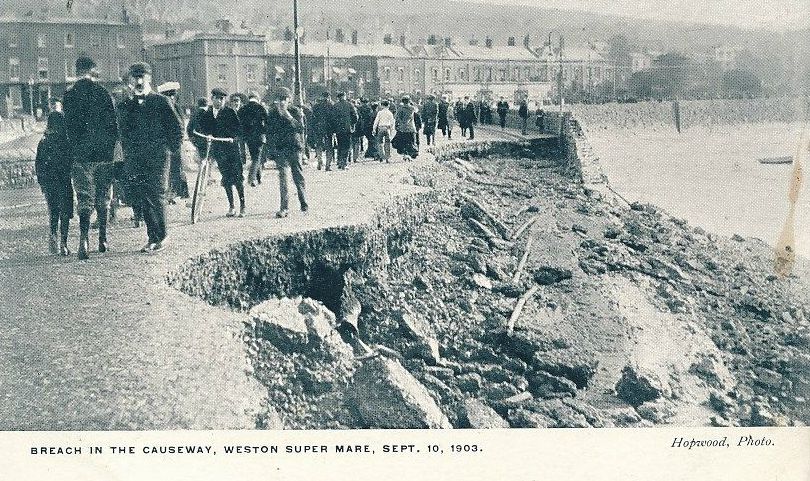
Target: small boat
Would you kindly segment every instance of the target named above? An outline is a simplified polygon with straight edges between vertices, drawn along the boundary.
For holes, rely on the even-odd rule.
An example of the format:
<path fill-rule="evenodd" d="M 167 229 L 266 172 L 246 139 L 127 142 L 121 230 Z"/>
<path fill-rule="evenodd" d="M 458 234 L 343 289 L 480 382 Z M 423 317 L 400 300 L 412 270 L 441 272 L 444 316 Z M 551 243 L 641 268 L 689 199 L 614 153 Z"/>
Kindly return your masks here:
<path fill-rule="evenodd" d="M 781 157 L 777 157 L 761 158 L 757 161 L 762 164 L 789 164 L 793 163 L 793 156 L 779 156 Z"/>

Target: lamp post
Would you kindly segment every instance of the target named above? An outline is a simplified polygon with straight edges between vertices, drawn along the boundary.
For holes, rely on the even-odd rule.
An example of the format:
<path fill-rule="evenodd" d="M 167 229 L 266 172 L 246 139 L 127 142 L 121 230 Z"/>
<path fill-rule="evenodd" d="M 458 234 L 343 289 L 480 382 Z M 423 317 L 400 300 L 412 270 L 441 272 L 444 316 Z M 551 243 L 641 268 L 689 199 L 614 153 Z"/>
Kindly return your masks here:
<path fill-rule="evenodd" d="M 294 97 L 298 105 L 303 105 L 301 75 L 301 63 L 299 47 L 300 38 L 300 34 L 298 22 L 298 0 L 293 0 L 294 47 L 295 66 L 294 79 Z"/>
<path fill-rule="evenodd" d="M 33 77 L 30 77 L 28 81 L 29 91 L 29 102 L 30 112 L 33 120 L 34 116 L 34 99 L 33 90 L 35 83 Z"/>

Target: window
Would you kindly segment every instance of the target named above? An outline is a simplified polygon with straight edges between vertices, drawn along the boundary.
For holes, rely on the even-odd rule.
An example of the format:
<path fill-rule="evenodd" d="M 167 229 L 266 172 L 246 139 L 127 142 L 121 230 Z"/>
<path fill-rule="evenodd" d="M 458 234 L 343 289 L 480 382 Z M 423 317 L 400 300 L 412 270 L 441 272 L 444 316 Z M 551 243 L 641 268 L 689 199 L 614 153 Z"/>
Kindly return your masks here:
<path fill-rule="evenodd" d="M 488 70 L 487 82 L 488 81 L 492 81 L 493 79 L 493 69 L 491 66 Z"/>
<path fill-rule="evenodd" d="M 229 65 L 225 64 L 219 64 L 218 67 L 218 81 L 221 82 L 226 82 L 228 77 L 229 71 Z"/>
<path fill-rule="evenodd" d="M 47 80 L 48 78 L 48 58 L 43 57 L 39 57 L 37 62 L 37 66 L 38 76 L 40 79 Z"/>
<path fill-rule="evenodd" d="M 432 76 L 434 81 L 438 81 L 439 79 L 439 74 L 438 69 L 435 69 L 435 67 L 432 71 Z"/>
<path fill-rule="evenodd" d="M 226 43 L 222 41 L 215 41 L 216 49 L 216 53 L 222 55 L 226 54 Z"/>
<path fill-rule="evenodd" d="M 117 33 L 116 36 L 116 44 L 118 48 L 124 48 L 126 45 L 125 37 L 123 33 Z"/>
<path fill-rule="evenodd" d="M 64 39 L 64 46 L 67 48 L 71 48 L 75 46 L 74 38 L 72 33 L 70 32 L 69 32 L 65 34 Z"/>
<path fill-rule="evenodd" d="M 11 48 L 15 48 L 18 46 L 17 37 L 12 34 L 8 39 L 8 47 Z"/>
<path fill-rule="evenodd" d="M 512 80 L 520 80 L 520 69 L 517 67 L 515 67 L 513 71 L 513 76 Z"/>
<path fill-rule="evenodd" d="M 466 71 L 464 68 L 460 68 L 458 72 L 458 78 L 461 80 L 465 80 L 466 78 Z"/>
<path fill-rule="evenodd" d="M 18 58 L 9 58 L 9 81 L 18 81 L 20 77 L 20 66 L 19 68 L 20 63 Z"/>
<path fill-rule="evenodd" d="M 249 82 L 256 82 L 257 66 L 254 64 L 249 64 L 247 65 L 246 66 L 246 80 Z"/>
<path fill-rule="evenodd" d="M 479 67 L 475 67 L 474 70 L 474 76 L 476 81 L 480 81 L 481 79 L 481 71 Z"/>
<path fill-rule="evenodd" d="M 38 34 L 37 37 L 37 44 L 38 48 L 46 48 L 47 46 L 47 35 L 45 34 Z"/>
<path fill-rule="evenodd" d="M 22 89 L 18 86 L 10 86 L 8 100 L 9 98 L 9 104 L 8 106 L 9 110 L 18 109 L 22 109 Z"/>
<path fill-rule="evenodd" d="M 447 81 L 451 80 L 451 70 L 450 68 L 446 68 L 444 73 L 444 77 L 445 81 Z"/>
<path fill-rule="evenodd" d="M 404 80 L 404 69 L 403 67 L 399 67 L 398 70 L 398 78 L 399 82 L 403 82 Z"/>
<path fill-rule="evenodd" d="M 384 70 L 384 81 L 389 82 L 391 79 L 391 75 L 390 68 L 386 67 Z"/>
<path fill-rule="evenodd" d="M 197 75 L 197 71 L 195 63 L 190 66 L 191 78 L 192 80 L 196 81 Z"/>
<path fill-rule="evenodd" d="M 65 79 L 74 79 L 76 76 L 75 65 L 75 61 L 69 58 L 65 59 Z"/>
<path fill-rule="evenodd" d="M 420 78 L 420 71 L 419 69 L 415 69 L 414 72 L 414 78 L 417 80 L 421 79 Z"/>

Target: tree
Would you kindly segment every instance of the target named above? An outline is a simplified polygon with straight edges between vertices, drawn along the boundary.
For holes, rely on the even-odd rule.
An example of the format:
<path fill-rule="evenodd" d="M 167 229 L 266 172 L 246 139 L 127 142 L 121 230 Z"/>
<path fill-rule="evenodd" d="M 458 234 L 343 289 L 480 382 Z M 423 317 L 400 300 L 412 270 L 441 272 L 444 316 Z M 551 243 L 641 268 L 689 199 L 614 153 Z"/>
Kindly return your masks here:
<path fill-rule="evenodd" d="M 752 98 L 762 95 L 762 84 L 759 78 L 750 71 L 741 69 L 734 69 L 728 71 L 723 75 L 721 84 L 723 95 L 732 98 Z"/>

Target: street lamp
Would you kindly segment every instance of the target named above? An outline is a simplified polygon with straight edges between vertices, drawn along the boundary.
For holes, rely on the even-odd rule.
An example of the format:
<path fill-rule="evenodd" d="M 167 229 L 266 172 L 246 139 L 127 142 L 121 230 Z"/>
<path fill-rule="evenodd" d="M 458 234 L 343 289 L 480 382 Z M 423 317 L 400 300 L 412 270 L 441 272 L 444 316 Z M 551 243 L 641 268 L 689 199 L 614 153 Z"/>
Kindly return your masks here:
<path fill-rule="evenodd" d="M 33 90 L 35 83 L 33 77 L 29 77 L 28 83 L 29 89 L 29 100 L 30 112 L 33 119 L 34 117 L 34 101 Z"/>
<path fill-rule="evenodd" d="M 301 63 L 299 47 L 300 35 L 298 20 L 298 0 L 293 0 L 294 47 L 295 64 L 294 81 L 294 96 L 298 105 L 303 105 L 301 75 Z"/>

